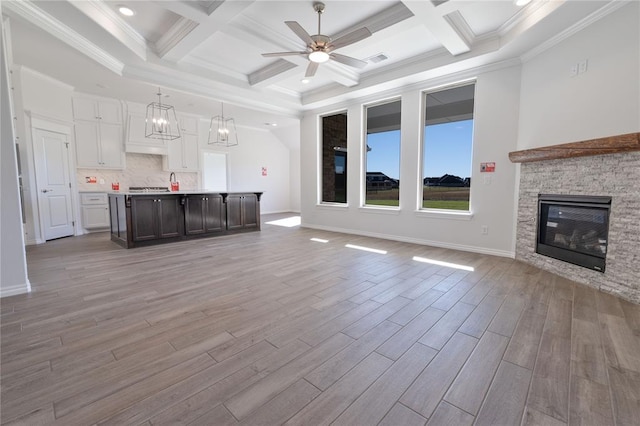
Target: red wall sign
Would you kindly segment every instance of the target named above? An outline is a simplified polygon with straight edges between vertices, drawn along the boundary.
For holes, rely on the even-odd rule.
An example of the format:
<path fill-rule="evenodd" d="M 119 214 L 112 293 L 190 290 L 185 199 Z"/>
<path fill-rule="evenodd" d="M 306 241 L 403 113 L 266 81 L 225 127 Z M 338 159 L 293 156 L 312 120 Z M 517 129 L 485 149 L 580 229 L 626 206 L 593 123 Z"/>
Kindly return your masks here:
<path fill-rule="evenodd" d="M 484 162 L 486 163 L 481 163 L 480 171 L 483 172 L 495 172 L 495 162 Z"/>

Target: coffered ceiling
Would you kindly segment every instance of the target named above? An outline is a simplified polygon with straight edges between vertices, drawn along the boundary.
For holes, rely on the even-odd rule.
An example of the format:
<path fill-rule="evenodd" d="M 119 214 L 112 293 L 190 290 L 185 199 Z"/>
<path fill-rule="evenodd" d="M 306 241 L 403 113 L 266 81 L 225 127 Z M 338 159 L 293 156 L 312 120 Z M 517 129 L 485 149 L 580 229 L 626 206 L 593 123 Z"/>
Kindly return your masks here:
<path fill-rule="evenodd" d="M 318 22 L 312 1 L 300 0 L 139 1 L 125 0 L 35 1 L 2 0 L 2 11 L 9 21 L 14 62 L 73 86 L 76 90 L 148 103 L 156 91 L 150 86 L 161 86 L 183 110 L 211 109 L 220 101 L 265 114 L 264 121 L 274 121 L 278 117 L 297 117 L 306 110 L 380 92 L 443 75 L 498 63 L 516 63 L 580 29 L 622 5 L 625 1 L 571 0 L 535 0 L 521 8 L 511 0 L 325 0 L 325 10 L 322 16 L 322 33 L 334 39 L 365 26 L 373 35 L 342 48 L 336 52 L 367 62 L 361 70 L 332 61 L 321 64 L 315 76 L 303 82 L 309 60 L 304 56 L 263 57 L 261 53 L 306 50 L 305 44 L 284 22 L 296 21 L 311 35 L 316 34 Z M 123 4 L 136 13 L 128 17 L 117 12 Z"/>

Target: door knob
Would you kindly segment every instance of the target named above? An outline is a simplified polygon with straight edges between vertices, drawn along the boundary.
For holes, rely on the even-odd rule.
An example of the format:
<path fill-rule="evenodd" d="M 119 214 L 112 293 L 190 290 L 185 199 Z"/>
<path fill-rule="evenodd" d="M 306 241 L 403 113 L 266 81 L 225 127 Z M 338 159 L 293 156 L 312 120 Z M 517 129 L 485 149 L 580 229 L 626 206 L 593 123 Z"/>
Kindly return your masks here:
<path fill-rule="evenodd" d="M 53 190 L 44 189 L 40 192 L 46 193 L 48 192 L 52 192 Z"/>

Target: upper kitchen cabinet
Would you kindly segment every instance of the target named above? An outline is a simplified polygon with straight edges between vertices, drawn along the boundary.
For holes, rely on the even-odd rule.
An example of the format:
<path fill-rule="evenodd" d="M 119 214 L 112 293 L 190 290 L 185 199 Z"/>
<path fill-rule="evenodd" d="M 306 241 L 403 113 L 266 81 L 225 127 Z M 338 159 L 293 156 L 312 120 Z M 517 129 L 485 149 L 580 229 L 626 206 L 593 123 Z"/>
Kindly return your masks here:
<path fill-rule="evenodd" d="M 108 100 L 80 97 L 73 97 L 73 112 L 75 120 L 86 120 L 93 121 L 100 120 L 101 122 L 115 124 L 122 124 L 122 110 L 119 102 L 114 100 Z"/>
<path fill-rule="evenodd" d="M 145 128 L 146 120 L 145 113 L 130 110 L 127 119 L 126 144 L 126 152 L 146 154 L 164 155 L 168 155 L 168 141 L 162 139 L 148 138 L 145 135 Z"/>
<path fill-rule="evenodd" d="M 180 125 L 180 129 L 181 137 L 167 142 L 168 146 L 168 152 L 164 165 L 166 170 L 171 171 L 195 172 L 199 171 L 199 137 L 198 126 L 199 118 L 195 116 L 181 115 L 178 118 Z"/>
<path fill-rule="evenodd" d="M 111 169 L 123 169 L 125 165 L 125 158 L 123 146 L 122 115 L 120 105 L 117 101 L 103 100 L 84 97 L 73 97 L 73 103 L 75 138 L 77 167 L 84 168 Z"/>

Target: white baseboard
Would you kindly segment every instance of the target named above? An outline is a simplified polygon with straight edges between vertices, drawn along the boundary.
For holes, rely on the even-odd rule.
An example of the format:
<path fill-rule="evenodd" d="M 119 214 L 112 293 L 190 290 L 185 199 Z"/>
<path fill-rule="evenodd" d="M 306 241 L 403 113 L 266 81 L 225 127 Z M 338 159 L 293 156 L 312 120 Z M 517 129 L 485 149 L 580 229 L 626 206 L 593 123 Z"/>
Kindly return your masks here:
<path fill-rule="evenodd" d="M 301 227 L 348 234 L 357 235 L 416 244 L 450 249 L 477 253 L 510 258 L 515 258 L 515 252 L 503 250 L 499 250 L 481 247 L 448 243 L 394 235 L 340 228 L 313 224 L 309 224 L 302 222 Z"/>
<path fill-rule="evenodd" d="M 299 212 L 297 212 L 290 210 L 277 210 L 279 211 L 275 211 L 261 212 L 261 215 L 272 214 L 288 213 L 295 214 L 299 214 Z"/>
<path fill-rule="evenodd" d="M 4 287 L 0 289 L 0 298 L 12 296 L 20 294 L 31 293 L 31 288 L 30 283 L 27 279 L 27 282 L 23 284 L 8 287 Z"/>

